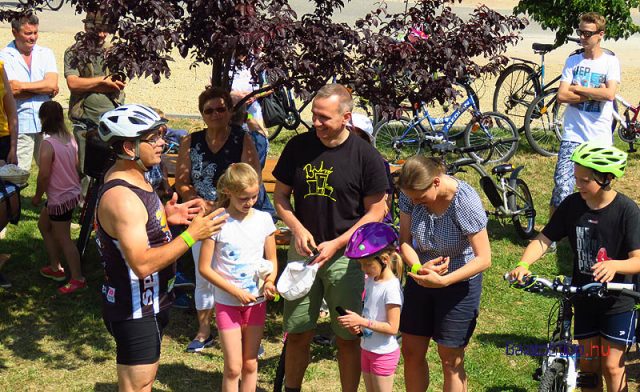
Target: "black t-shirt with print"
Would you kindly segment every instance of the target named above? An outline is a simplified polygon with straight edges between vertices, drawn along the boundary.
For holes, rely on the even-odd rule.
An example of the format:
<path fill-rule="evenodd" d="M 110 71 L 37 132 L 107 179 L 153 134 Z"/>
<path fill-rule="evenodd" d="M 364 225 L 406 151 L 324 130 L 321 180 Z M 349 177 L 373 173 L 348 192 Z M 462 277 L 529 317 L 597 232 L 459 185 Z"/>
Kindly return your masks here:
<path fill-rule="evenodd" d="M 296 136 L 287 143 L 273 172 L 276 179 L 293 188 L 295 216 L 313 236 L 316 243 L 332 240 L 350 229 L 365 214 L 363 198 L 371 195 L 384 193 L 389 185 L 382 157 L 370 144 L 358 137 L 350 134 L 344 143 L 334 148 L 325 147 L 317 137 L 314 130 Z"/>
<path fill-rule="evenodd" d="M 594 281 L 591 268 L 597 261 L 598 252 L 604 247 L 608 258 L 618 260 L 628 259 L 629 252 L 640 248 L 640 210 L 634 201 L 622 194 L 618 193 L 610 204 L 600 210 L 591 210 L 579 193 L 574 193 L 566 198 L 560 205 L 548 224 L 541 232 L 552 241 L 558 241 L 564 237 L 568 238 L 574 256 L 572 281 L 574 285 L 583 285 Z M 630 298 L 613 294 L 609 298 L 600 299 L 580 297 L 574 300 L 575 304 L 591 304 L 608 314 L 615 314 L 633 309 L 634 301 Z M 613 282 L 632 282 L 632 276 L 616 274 Z"/>

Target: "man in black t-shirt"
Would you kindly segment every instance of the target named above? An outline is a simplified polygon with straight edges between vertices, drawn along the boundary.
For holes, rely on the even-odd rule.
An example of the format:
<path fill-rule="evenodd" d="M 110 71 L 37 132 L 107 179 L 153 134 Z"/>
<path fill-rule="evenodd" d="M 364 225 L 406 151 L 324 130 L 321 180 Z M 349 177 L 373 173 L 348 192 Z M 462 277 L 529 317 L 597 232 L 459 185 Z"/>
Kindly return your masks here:
<path fill-rule="evenodd" d="M 356 391 L 359 383 L 360 371 L 359 339 L 337 324 L 336 305 L 360 313 L 364 279 L 357 263 L 351 263 L 343 255 L 344 249 L 353 232 L 364 223 L 382 220 L 385 212 L 385 193 L 388 183 L 382 158 L 370 144 L 349 132 L 347 126 L 350 122 L 353 103 L 350 93 L 343 85 L 329 84 L 319 90 L 312 104 L 313 123 L 315 130 L 292 138 L 284 149 L 273 173 L 277 180 L 274 197 L 277 213 L 292 231 L 294 241 L 289 250 L 288 260 L 300 260 L 311 254 L 314 247 L 320 253 L 315 261 L 320 267 L 315 281 L 309 293 L 296 301 L 285 301 L 284 316 L 285 329 L 288 333 L 288 346 L 285 359 L 286 391 L 299 391 L 309 359 L 309 345 L 312 340 L 323 296 L 329 306 L 332 329 L 336 335 L 342 391 Z M 295 209 L 290 199 L 293 193 Z"/>

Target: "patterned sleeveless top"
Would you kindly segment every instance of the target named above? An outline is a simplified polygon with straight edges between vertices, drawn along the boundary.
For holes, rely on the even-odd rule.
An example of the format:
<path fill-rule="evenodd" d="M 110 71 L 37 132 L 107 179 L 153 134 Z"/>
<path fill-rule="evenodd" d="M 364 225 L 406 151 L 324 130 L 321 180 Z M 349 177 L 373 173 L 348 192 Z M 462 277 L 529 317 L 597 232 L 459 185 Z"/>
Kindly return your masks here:
<path fill-rule="evenodd" d="M 217 192 L 216 188 L 218 180 L 227 168 L 233 163 L 241 162 L 245 132 L 242 128 L 232 125 L 230 133 L 225 143 L 217 153 L 213 153 L 209 148 L 206 139 L 206 130 L 195 132 L 191 134 L 190 156 L 191 166 L 191 182 L 199 196 L 206 200 L 213 201 L 217 199 Z"/>
<path fill-rule="evenodd" d="M 96 215 L 97 228 L 96 241 L 105 272 L 105 280 L 102 287 L 103 305 L 103 318 L 108 321 L 118 321 L 136 319 L 151 316 L 170 307 L 173 300 L 173 283 L 175 279 L 175 263 L 142 279 L 138 278 L 125 260 L 118 240 L 112 237 L 104 231 Z M 161 246 L 171 241 L 172 237 L 167 224 L 165 212 L 158 196 L 153 191 L 149 192 L 120 179 L 116 179 L 105 183 L 99 191 L 98 206 L 104 193 L 117 186 L 123 186 L 134 192 L 140 199 L 147 210 L 148 218 L 146 225 L 149 248 Z"/>

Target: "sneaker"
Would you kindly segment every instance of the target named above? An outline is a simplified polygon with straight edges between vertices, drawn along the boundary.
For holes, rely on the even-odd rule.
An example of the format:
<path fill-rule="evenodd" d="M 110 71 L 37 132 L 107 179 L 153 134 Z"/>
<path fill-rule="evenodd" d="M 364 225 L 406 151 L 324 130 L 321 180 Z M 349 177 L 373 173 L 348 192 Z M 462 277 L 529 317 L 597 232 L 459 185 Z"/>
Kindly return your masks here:
<path fill-rule="evenodd" d="M 190 342 L 186 350 L 186 352 L 193 353 L 199 352 L 203 350 L 204 348 L 212 346 L 214 338 L 212 334 L 210 334 L 208 338 L 203 341 L 196 339 Z"/>
<path fill-rule="evenodd" d="M 179 288 L 195 288 L 195 284 L 187 278 L 184 274 L 180 272 L 176 272 L 174 284 L 174 287 Z"/>
<path fill-rule="evenodd" d="M 10 281 L 6 279 L 4 275 L 0 273 L 0 287 L 3 288 L 11 288 L 12 286 L 11 282 Z"/>
<path fill-rule="evenodd" d="M 172 305 L 174 308 L 179 309 L 190 309 L 192 304 L 191 299 L 186 293 L 182 293 L 177 295 Z"/>
<path fill-rule="evenodd" d="M 62 281 L 66 280 L 66 276 L 63 268 L 61 268 L 55 271 L 49 266 L 45 266 L 40 269 L 40 274 L 45 277 L 56 281 Z"/>
<path fill-rule="evenodd" d="M 85 280 L 79 281 L 81 280 L 70 279 L 68 283 L 58 289 L 59 294 L 70 294 L 78 290 L 86 288 L 87 285 Z"/>

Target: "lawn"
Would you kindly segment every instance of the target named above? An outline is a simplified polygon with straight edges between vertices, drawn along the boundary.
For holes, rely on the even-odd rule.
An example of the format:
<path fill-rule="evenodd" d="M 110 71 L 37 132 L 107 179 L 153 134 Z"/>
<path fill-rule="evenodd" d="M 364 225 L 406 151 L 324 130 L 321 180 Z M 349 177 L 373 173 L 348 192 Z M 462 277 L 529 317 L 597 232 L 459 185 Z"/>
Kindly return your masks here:
<path fill-rule="evenodd" d="M 23 214 L 19 226 L 9 226 L 7 238 L 0 241 L 0 252 L 13 255 L 2 271 L 13 283 L 13 288 L 0 291 L 0 384 L 2 390 L 82 391 L 87 390 L 116 391 L 115 346 L 101 319 L 99 288 L 103 272 L 92 243 L 83 267 L 90 285 L 87 290 L 69 297 L 56 296 L 57 284 L 39 276 L 38 269 L 46 263 L 46 256 L 37 226 L 38 210 L 30 205 L 36 177 L 33 172 L 29 187 L 22 192 Z M 526 243 L 517 237 L 509 221 L 503 226 L 491 217 L 489 227 L 494 265 L 485 273 L 481 312 L 476 331 L 467 350 L 466 363 L 471 391 L 532 391 L 538 384 L 530 378 L 537 366 L 537 360 L 531 357 L 506 355 L 506 343 L 545 343 L 548 312 L 554 301 L 550 298 L 510 289 L 501 276 L 516 263 Z M 163 341 L 161 362 L 155 389 L 165 391 L 219 390 L 223 360 L 218 344 L 200 354 L 188 354 L 183 351 L 197 328 L 195 311 L 174 310 Z M 537 218 L 538 228 L 547 221 L 554 160 L 533 154 L 523 139 L 520 149 L 512 161 L 513 165 L 527 165 L 521 175 L 531 188 L 538 212 Z M 305 377 L 304 388 L 309 391 L 339 391 L 339 383 L 334 348 L 313 345 L 311 363 Z M 259 390 L 271 390 L 272 381 L 281 347 L 281 303 L 271 303 L 264 341 L 266 354 L 260 362 Z M 534 269 L 538 274 L 551 275 L 569 271 L 570 253 L 566 243 L 561 243 L 556 254 L 546 256 Z M 614 185 L 637 201 L 639 194 L 637 185 L 639 178 L 637 157 L 634 153 L 624 178 Z M 441 390 L 442 380 L 435 350 L 429 352 L 429 360 L 432 365 L 431 391 Z M 640 376 L 640 365 L 632 352 L 631 379 L 635 382 Z M 287 138 L 281 134 L 273 145 L 272 155 L 277 156 Z M 171 123 L 176 128 L 190 128 L 197 123 L 182 120 Z M 403 390 L 402 366 L 396 374 L 396 390 Z M 474 173 L 466 173 L 461 176 L 477 187 L 477 178 Z M 328 325 L 325 321 L 320 328 L 328 334 Z M 192 268 L 191 260 L 186 260 L 186 265 Z M 279 256 L 284 257 L 284 249 L 280 249 Z M 636 383 L 630 390 L 638 390 Z"/>

